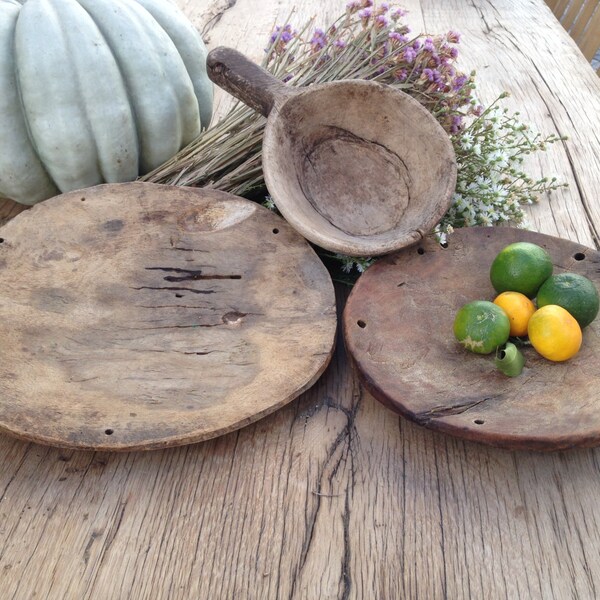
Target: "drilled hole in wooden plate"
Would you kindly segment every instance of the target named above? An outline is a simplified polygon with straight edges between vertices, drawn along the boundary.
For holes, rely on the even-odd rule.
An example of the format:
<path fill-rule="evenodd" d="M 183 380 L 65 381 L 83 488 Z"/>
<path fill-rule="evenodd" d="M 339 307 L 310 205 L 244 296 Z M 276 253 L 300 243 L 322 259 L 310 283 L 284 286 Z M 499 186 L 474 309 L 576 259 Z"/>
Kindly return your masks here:
<path fill-rule="evenodd" d="M 277 228 L 275 228 L 272 230 L 273 234 L 277 234 L 279 233 L 279 229 Z"/>
<path fill-rule="evenodd" d="M 579 253 L 574 254 L 573 258 L 578 261 L 584 260 L 585 258 L 585 254 L 581 252 L 577 252 Z"/>
<path fill-rule="evenodd" d="M 114 430 L 110 428 L 109 428 L 105 430 L 105 434 L 108 435 L 112 435 L 114 432 Z"/>
<path fill-rule="evenodd" d="M 82 202 L 85 201 L 85 197 L 82 197 L 81 200 Z"/>
<path fill-rule="evenodd" d="M 5 241 L 4 238 L 0 238 L 0 243 L 3 243 Z"/>
<path fill-rule="evenodd" d="M 443 249 L 447 249 L 449 247 L 448 242 L 441 242 L 440 245 Z"/>
<path fill-rule="evenodd" d="M 420 246 L 417 250 L 417 252 L 419 255 L 423 255 L 425 253 L 425 249 L 421 247 Z"/>
<path fill-rule="evenodd" d="M 474 422 L 475 424 L 480 425 L 484 424 L 485 421 L 481 419 L 475 419 Z"/>
<path fill-rule="evenodd" d="M 366 327 L 366 323 L 362 320 L 358 320 L 357 323 L 357 324 L 360 328 L 364 328 Z"/>

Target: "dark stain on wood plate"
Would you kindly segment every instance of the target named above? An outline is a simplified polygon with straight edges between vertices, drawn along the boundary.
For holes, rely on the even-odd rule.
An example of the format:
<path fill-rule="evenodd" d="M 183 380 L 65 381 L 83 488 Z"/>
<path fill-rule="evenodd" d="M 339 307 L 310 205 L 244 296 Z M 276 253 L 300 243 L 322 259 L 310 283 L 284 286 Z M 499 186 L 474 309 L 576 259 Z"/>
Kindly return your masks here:
<path fill-rule="evenodd" d="M 563 239 L 512 228 L 470 228 L 454 231 L 445 248 L 430 237 L 418 245 L 382 259 L 361 276 L 350 296 L 343 315 L 344 336 L 350 354 L 365 385 L 374 396 L 391 409 L 424 426 L 468 439 L 511 449 L 557 450 L 578 446 L 597 446 L 600 441 L 600 318 L 584 330 L 583 346 L 577 356 L 564 363 L 552 363 L 539 356 L 532 347 L 523 348 L 527 365 L 520 377 L 508 378 L 495 369 L 493 355 L 477 355 L 464 350 L 455 340 L 452 329 L 455 313 L 465 303 L 476 299 L 493 300 L 495 293 L 489 279 L 489 268 L 497 252 L 510 243 L 521 240 L 533 242 L 547 249 L 553 260 L 556 272 L 571 271 L 587 276 L 600 288 L 600 255 L 597 251 Z"/>
<path fill-rule="evenodd" d="M 314 383 L 330 361 L 336 328 L 335 296 L 329 273 L 305 240 L 276 215 L 254 203 L 221 192 L 135 183 L 100 186 L 50 199 L 17 217 L 3 227 L 0 259 L 6 263 L 0 274 L 0 430 L 36 442 L 77 448 L 111 450 L 149 449 L 195 442 L 214 437 L 250 423 L 286 404 Z"/>

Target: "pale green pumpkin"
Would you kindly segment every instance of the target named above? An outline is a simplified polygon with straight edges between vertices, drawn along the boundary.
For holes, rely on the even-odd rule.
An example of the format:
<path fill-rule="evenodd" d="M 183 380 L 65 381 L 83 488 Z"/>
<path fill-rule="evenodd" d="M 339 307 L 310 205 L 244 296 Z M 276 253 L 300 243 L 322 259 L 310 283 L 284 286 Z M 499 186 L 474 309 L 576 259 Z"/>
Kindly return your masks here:
<path fill-rule="evenodd" d="M 212 84 L 206 75 L 206 49 L 198 33 L 179 9 L 166 0 L 0 0 L 0 195 L 24 204 L 33 204 L 59 193 L 107 182 L 130 181 L 162 164 L 195 138 L 209 123 L 212 111 Z"/>

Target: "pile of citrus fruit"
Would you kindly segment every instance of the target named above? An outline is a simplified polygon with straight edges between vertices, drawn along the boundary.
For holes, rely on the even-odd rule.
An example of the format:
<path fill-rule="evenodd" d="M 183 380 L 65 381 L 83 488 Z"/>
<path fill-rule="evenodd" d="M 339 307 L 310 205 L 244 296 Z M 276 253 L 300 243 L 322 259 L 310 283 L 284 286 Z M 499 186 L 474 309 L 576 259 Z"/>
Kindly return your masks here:
<path fill-rule="evenodd" d="M 538 353 L 548 360 L 558 362 L 565 361 L 577 354 L 582 344 L 582 330 L 594 320 L 600 308 L 600 298 L 595 285 L 587 277 L 571 272 L 553 274 L 554 266 L 548 252 L 540 246 L 529 242 L 517 242 L 507 246 L 498 253 L 490 267 L 490 281 L 498 294 L 493 301 L 477 300 L 464 305 L 455 316 L 454 333 L 457 340 L 467 349 L 475 353 L 486 354 L 496 352 L 496 366 L 508 376 L 516 376 L 523 370 L 524 358 L 517 345 L 521 346 L 529 342 Z"/>

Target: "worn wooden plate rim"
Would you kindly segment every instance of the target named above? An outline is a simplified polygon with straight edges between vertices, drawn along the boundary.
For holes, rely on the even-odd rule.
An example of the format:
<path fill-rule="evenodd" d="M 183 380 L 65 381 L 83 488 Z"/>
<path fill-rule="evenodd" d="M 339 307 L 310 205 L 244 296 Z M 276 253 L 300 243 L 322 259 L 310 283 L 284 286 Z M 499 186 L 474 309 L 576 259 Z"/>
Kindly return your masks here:
<path fill-rule="evenodd" d="M 482 356 L 467 352 L 455 340 L 452 333 L 453 315 L 463 303 L 477 299 L 492 300 L 495 293 L 489 282 L 489 266 L 496 252 L 513 241 L 529 241 L 547 248 L 555 262 L 555 273 L 567 270 L 586 274 L 600 289 L 600 253 L 592 248 L 556 237 L 510 227 L 492 228 L 474 227 L 456 230 L 449 238 L 445 248 L 430 236 L 421 243 L 380 260 L 363 274 L 351 292 L 343 313 L 343 334 L 348 352 L 363 384 L 374 397 L 390 409 L 420 425 L 464 439 L 514 450 L 558 450 L 575 447 L 589 447 L 600 445 L 600 411 L 594 408 L 597 396 L 594 367 L 600 372 L 600 326 L 598 318 L 584 330 L 584 342 L 579 355 L 564 363 L 552 363 L 540 357 L 532 347 L 525 347 L 526 369 L 518 378 L 507 378 L 495 370 L 493 355 Z M 466 289 L 456 283 L 457 292 L 449 298 L 443 296 L 459 277 L 458 271 L 439 273 L 437 267 L 460 259 L 466 261 L 462 266 Z M 465 389 L 472 385 L 472 396 L 454 397 L 455 372 L 459 360 L 465 364 L 459 376 L 467 378 Z M 419 309 L 428 302 L 440 302 L 443 306 L 428 324 L 419 319 Z M 415 332 L 431 331 L 430 347 L 425 337 L 420 350 L 406 329 L 416 319 Z M 394 305 L 387 320 L 377 321 L 378 302 Z M 482 264 L 464 256 L 475 247 L 481 248 Z M 399 312 L 412 304 L 413 308 L 392 324 L 394 308 Z M 423 356 L 422 365 L 408 359 L 408 352 L 416 352 Z M 524 418 L 510 429 L 507 423 L 513 413 Z M 409 363 L 418 367 L 419 375 L 396 366 Z M 481 283 L 481 293 L 469 287 L 476 276 Z M 440 360 L 435 365 L 427 362 L 431 355 Z M 431 325 L 440 318 L 438 331 Z M 390 330 L 397 339 L 384 337 Z M 547 396 L 539 392 L 546 384 Z M 488 393 L 477 395 L 480 389 L 487 389 Z M 527 413 L 529 401 L 533 412 Z"/>
<path fill-rule="evenodd" d="M 45 408 L 40 398 L 42 393 L 35 390 L 35 377 L 26 380 L 21 376 L 27 365 L 10 365 L 10 358 L 6 347 L 4 364 L 0 370 L 0 384 L 4 397 L 4 405 L 0 403 L 0 431 L 15 437 L 48 445 L 77 449 L 118 451 L 145 450 L 193 443 L 216 437 L 250 424 L 282 407 L 313 385 L 325 370 L 333 353 L 337 323 L 335 297 L 332 281 L 326 269 L 310 245 L 281 218 L 257 204 L 219 191 L 133 182 L 121 184 L 107 184 L 65 194 L 46 201 L 21 214 L 1 228 L 2 243 L 0 249 L 0 278 L 3 283 L 3 314 L 10 310 L 11 286 L 18 303 L 23 301 L 24 307 L 15 309 L 17 315 L 43 315 L 48 305 L 34 306 L 36 296 L 53 299 L 39 282 L 46 281 L 40 273 L 47 271 L 54 273 L 80 272 L 73 280 L 55 280 L 57 288 L 63 283 L 74 303 L 73 319 L 78 318 L 77 309 L 88 309 L 83 298 L 104 296 L 90 296 L 83 284 L 90 285 L 90 278 L 84 279 L 84 275 L 98 264 L 95 257 L 86 256 L 84 241 L 102 238 L 121 260 L 131 255 L 133 264 L 138 259 L 127 238 L 119 237 L 129 226 L 136 242 L 149 244 L 138 253 L 144 256 L 131 269 L 140 273 L 143 285 L 126 280 L 135 294 L 144 294 L 142 304 L 154 294 L 168 293 L 170 298 L 179 286 L 200 289 L 204 286 L 240 286 L 244 293 L 260 288 L 266 289 L 264 299 L 269 296 L 269 285 L 277 280 L 276 290 L 289 289 L 289 298 L 299 298 L 286 305 L 287 291 L 282 303 L 270 300 L 263 316 L 259 312 L 246 314 L 244 308 L 229 322 L 229 312 L 223 317 L 225 325 L 216 328 L 212 323 L 207 325 L 208 329 L 194 329 L 195 325 L 188 324 L 192 320 L 214 315 L 219 324 L 220 313 L 209 313 L 202 308 L 210 301 L 201 299 L 212 298 L 220 294 L 206 295 L 188 294 L 189 301 L 184 298 L 170 304 L 189 302 L 199 315 L 186 313 L 187 306 L 164 307 L 167 317 L 153 311 L 152 318 L 159 318 L 159 326 L 138 328 L 145 331 L 134 334 L 147 341 L 145 329 L 152 329 L 151 335 L 163 335 L 153 330 L 167 329 L 175 331 L 172 338 L 154 338 L 144 348 L 164 348 L 159 343 L 178 344 L 172 355 L 178 352 L 182 360 L 189 361 L 187 339 L 179 336 L 196 336 L 189 345 L 199 346 L 198 332 L 226 331 L 213 335 L 236 336 L 251 349 L 256 341 L 246 342 L 246 329 L 257 325 L 259 333 L 266 329 L 268 343 L 273 343 L 276 349 L 288 341 L 282 324 L 289 322 L 286 311 L 300 305 L 302 310 L 292 316 L 294 340 L 304 330 L 311 338 L 310 347 L 314 353 L 307 357 L 302 354 L 302 345 L 296 340 L 297 350 L 293 350 L 291 365 L 268 365 L 261 355 L 257 360 L 258 377 L 253 378 L 251 373 L 239 384 L 234 380 L 230 387 L 234 390 L 226 399 L 229 403 L 233 397 L 241 403 L 237 413 L 234 406 L 229 406 L 227 414 L 220 418 L 221 408 L 213 406 L 204 418 L 204 401 L 208 407 L 213 388 L 218 391 L 218 387 L 208 387 L 207 399 L 196 395 L 185 397 L 185 389 L 194 390 L 195 379 L 172 389 L 182 390 L 172 404 L 167 391 L 163 392 L 160 373 L 152 381 L 160 384 L 156 394 L 157 398 L 163 398 L 160 410 L 153 404 L 147 405 L 143 393 L 138 397 L 111 399 L 111 394 L 117 396 L 126 393 L 116 389 L 111 393 L 111 373 L 107 373 L 96 387 L 67 378 L 68 372 L 55 388 L 69 390 L 75 385 L 78 393 L 68 393 L 74 404 L 68 405 L 60 398 L 52 398 L 53 409 Z M 208 266 L 197 264 L 205 260 L 210 248 L 217 248 L 221 252 L 216 263 L 217 273 L 222 261 L 226 265 L 239 262 L 241 276 L 223 278 L 219 275 L 207 277 L 210 281 L 192 281 L 192 277 L 184 283 L 178 283 L 186 273 L 214 273 Z M 51 359 L 46 366 L 40 351 L 34 347 L 37 335 L 29 330 L 27 321 L 24 326 L 12 331 L 8 323 L 4 329 L 19 340 L 34 337 L 30 349 L 35 350 L 27 359 L 32 370 L 39 366 L 39 373 L 62 374 Z M 93 398 L 105 398 L 107 403 L 114 402 L 110 407 L 131 407 L 133 418 L 123 416 L 120 433 L 112 430 L 112 422 L 101 420 L 108 414 L 116 415 L 116 410 L 101 403 L 96 423 L 93 408 Z M 53 339 L 61 352 L 57 356 L 62 360 L 65 356 L 72 362 L 77 360 L 77 354 L 66 354 L 65 348 L 67 331 Z M 60 227 L 53 223 L 53 216 L 64 215 L 70 230 L 61 240 L 56 234 Z M 16 235 L 28 231 L 43 237 L 44 242 L 39 245 Z M 192 252 L 180 247 L 192 242 L 199 244 L 197 262 L 190 264 Z M 20 266 L 23 261 L 32 266 L 28 277 L 11 270 L 11 265 Z M 130 298 L 124 296 L 122 302 L 116 291 L 116 305 L 110 307 L 116 316 Z M 259 257 L 252 257 L 246 252 L 253 239 L 257 242 Z M 173 379 L 182 378 L 196 367 L 185 361 L 185 367 Z M 149 261 L 165 255 L 169 255 L 167 267 L 162 263 L 157 267 Z M 154 278 L 164 286 L 159 290 L 146 285 L 148 278 Z M 272 390 L 259 389 L 258 381 L 274 381 Z M 255 298 L 242 298 L 239 305 L 255 302 L 260 305 L 262 295 Z M 108 271 L 118 265 L 109 254 L 105 259 Z M 40 375 L 38 379 L 40 387 L 56 385 L 53 380 L 49 383 Z M 19 374 L 20 381 L 13 386 L 11 370 Z M 63 324 L 59 316 L 43 316 L 48 324 L 54 319 Z M 110 278 L 106 281 L 100 271 L 98 276 L 102 284 L 113 283 Z M 121 273 L 113 279 L 118 283 L 128 276 Z M 262 239 L 252 238 L 251 234 L 264 231 Z M 202 357 L 198 357 L 199 378 L 203 376 L 201 363 Z M 276 375 L 259 375 L 272 367 Z M 236 237 L 245 235 L 252 239 L 236 242 Z M 167 319 L 169 327 L 162 327 L 161 317 Z M 178 410 L 180 420 L 169 423 L 169 419 L 174 419 Z M 92 353 L 96 350 L 84 346 L 82 351 Z M 167 379 L 174 373 L 165 366 Z M 218 367 L 220 358 L 209 358 Z M 140 323 L 148 323 L 145 312 Z M 267 317 L 274 314 L 275 322 L 268 321 Z M 235 310 L 227 305 L 218 310 Z M 309 295 L 312 304 L 310 308 L 306 305 Z M 128 354 L 123 354 L 123 360 L 131 360 Z M 187 323 L 182 326 L 175 315 Z M 291 264 L 279 264 L 287 258 Z M 175 264 L 174 254 L 182 264 Z M 83 283 L 77 284 L 77 277 L 81 277 Z M 22 348 L 14 354 L 21 357 Z M 198 405 L 185 407 L 185 402 Z M 92 422 L 88 422 L 83 415 L 88 415 Z M 146 424 L 155 422 L 154 429 Z M 84 331 L 77 342 L 85 338 Z M 165 364 L 170 360 L 177 360 L 167 356 Z M 161 430 L 162 422 L 169 426 Z M 194 409 L 187 414 L 184 408 Z M 277 304 L 277 308 L 271 309 L 271 304 Z M 156 302 L 161 305 L 163 296 Z M 78 229 L 77 224 L 81 221 L 82 227 Z M 88 318 L 93 321 L 96 313 Z M 80 250 L 80 258 L 74 255 Z M 194 263 L 194 268 L 185 267 Z M 110 299 L 110 288 L 106 293 Z M 237 244 L 243 247 L 239 252 Z M 270 259 L 271 263 L 261 262 Z M 279 338 L 284 341 L 271 341 Z M 116 325 L 119 317 L 115 316 Z"/>

